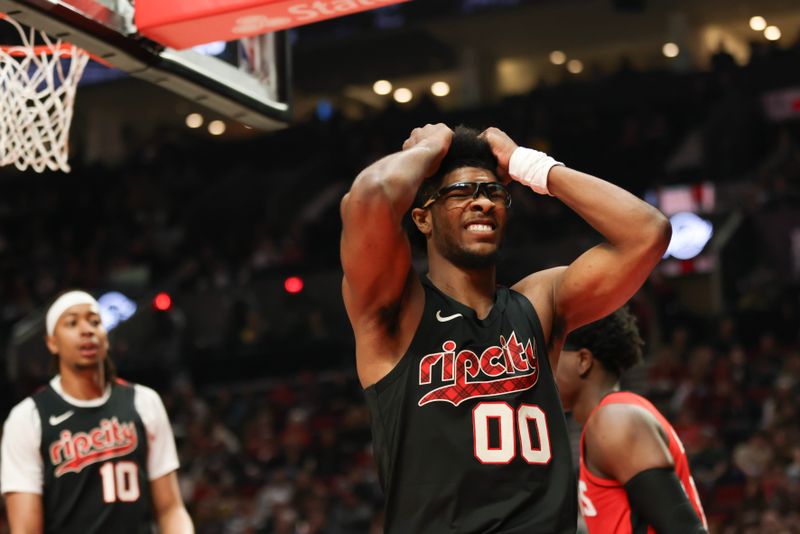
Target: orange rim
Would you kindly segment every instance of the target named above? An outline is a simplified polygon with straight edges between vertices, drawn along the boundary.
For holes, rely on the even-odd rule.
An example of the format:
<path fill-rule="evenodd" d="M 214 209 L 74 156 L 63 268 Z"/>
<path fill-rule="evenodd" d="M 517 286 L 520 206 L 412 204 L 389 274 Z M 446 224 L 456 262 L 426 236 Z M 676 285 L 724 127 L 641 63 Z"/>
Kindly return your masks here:
<path fill-rule="evenodd" d="M 65 43 L 63 43 L 57 46 L 39 45 L 32 48 L 34 55 L 51 55 L 57 53 L 68 56 L 72 56 L 72 46 Z M 30 55 L 30 50 L 26 47 L 19 45 L 0 45 L 0 50 L 3 50 L 7 54 L 14 57 L 21 57 Z"/>
<path fill-rule="evenodd" d="M 57 53 L 66 57 L 72 57 L 73 46 L 67 43 L 62 43 L 58 46 L 44 45 L 38 45 L 33 47 L 33 55 L 51 55 Z M 30 51 L 27 47 L 20 45 L 0 45 L 0 50 L 13 57 L 22 57 L 30 55 Z M 110 68 L 114 68 L 110 63 L 99 57 L 82 50 L 83 52 L 88 54 L 91 59 Z M 0 12 L 0 19 L 11 19 L 6 13 Z"/>

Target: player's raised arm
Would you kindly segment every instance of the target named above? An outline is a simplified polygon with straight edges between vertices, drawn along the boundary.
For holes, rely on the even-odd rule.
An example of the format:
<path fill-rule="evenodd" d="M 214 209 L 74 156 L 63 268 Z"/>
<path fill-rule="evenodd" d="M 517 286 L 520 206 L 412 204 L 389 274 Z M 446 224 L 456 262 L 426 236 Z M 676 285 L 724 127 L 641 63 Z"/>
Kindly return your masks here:
<path fill-rule="evenodd" d="M 449 147 L 452 137 L 451 129 L 444 124 L 430 125 L 413 130 L 403 146 L 403 150 L 383 158 L 360 173 L 340 204 L 343 227 L 341 242 L 341 259 L 344 272 L 343 293 L 348 312 L 355 329 L 364 318 L 398 302 L 404 293 L 411 269 L 411 255 L 409 242 L 402 226 L 402 218 L 413 202 L 418 189 L 423 180 L 435 172 Z"/>
<path fill-rule="evenodd" d="M 507 171 L 512 178 L 529 186 L 537 192 L 554 196 L 571 208 L 607 240 L 582 254 L 565 269 L 552 271 L 550 279 L 554 312 L 551 344 L 569 331 L 607 315 L 622 305 L 639 289 L 662 256 L 668 245 L 671 232 L 670 223 L 661 212 L 622 188 L 601 179 L 566 167 L 541 152 L 519 147 L 502 131 L 492 128 L 483 133 L 492 146 L 502 171 Z M 529 296 L 535 284 L 540 286 L 541 276 L 533 275 L 530 280 L 525 278 L 514 288 Z"/>

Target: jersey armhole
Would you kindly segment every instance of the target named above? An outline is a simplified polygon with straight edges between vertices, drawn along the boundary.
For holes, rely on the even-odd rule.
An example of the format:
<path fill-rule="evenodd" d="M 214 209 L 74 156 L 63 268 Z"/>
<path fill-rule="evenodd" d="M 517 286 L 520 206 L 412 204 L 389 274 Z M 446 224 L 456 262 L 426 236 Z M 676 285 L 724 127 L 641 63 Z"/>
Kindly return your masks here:
<path fill-rule="evenodd" d="M 420 337 L 429 302 L 426 285 L 422 281 L 422 276 L 418 275 L 423 294 L 423 305 L 418 324 L 408 346 L 401 357 L 389 372 L 376 382 L 367 387 L 362 389 L 365 394 L 371 391 L 375 394 L 379 394 L 385 390 L 402 376 L 405 369 L 409 364 L 409 354 L 413 353 L 416 345 Z"/>

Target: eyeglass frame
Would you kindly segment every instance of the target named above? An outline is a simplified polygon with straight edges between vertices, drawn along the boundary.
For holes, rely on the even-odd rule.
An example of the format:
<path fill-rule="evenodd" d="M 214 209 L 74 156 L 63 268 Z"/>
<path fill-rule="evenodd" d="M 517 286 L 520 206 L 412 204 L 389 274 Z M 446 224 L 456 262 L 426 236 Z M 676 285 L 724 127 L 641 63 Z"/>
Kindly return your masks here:
<path fill-rule="evenodd" d="M 441 188 L 435 193 L 422 205 L 422 209 L 426 209 L 441 198 L 449 192 L 460 186 L 468 184 L 476 184 L 476 189 L 472 196 L 472 201 L 476 200 L 483 190 L 483 196 L 493 202 L 494 201 L 486 190 L 487 185 L 499 186 L 506 194 L 506 201 L 502 203 L 507 208 L 511 207 L 512 198 L 511 194 L 507 187 L 500 182 L 490 181 L 461 181 L 450 184 Z"/>

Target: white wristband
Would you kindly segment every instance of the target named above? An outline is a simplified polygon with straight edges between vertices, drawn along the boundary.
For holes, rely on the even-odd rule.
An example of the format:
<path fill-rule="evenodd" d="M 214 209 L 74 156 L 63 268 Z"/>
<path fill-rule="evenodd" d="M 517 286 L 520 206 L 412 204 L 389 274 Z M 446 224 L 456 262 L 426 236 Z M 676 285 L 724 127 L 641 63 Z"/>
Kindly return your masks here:
<path fill-rule="evenodd" d="M 557 161 L 543 152 L 523 147 L 517 147 L 513 153 L 509 162 L 509 173 L 512 178 L 532 188 L 536 193 L 550 195 L 547 185 L 548 173 L 553 166 L 564 164 Z"/>

